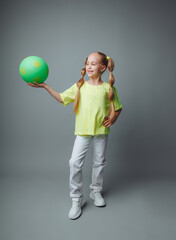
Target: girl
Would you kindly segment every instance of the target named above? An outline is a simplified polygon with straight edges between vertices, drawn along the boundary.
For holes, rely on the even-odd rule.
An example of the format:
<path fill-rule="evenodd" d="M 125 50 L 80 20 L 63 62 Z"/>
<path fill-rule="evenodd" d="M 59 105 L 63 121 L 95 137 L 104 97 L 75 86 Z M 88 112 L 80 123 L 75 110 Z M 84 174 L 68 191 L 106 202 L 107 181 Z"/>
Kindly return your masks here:
<path fill-rule="evenodd" d="M 76 116 L 75 127 L 75 133 L 76 137 L 71 158 L 69 162 L 70 172 L 70 196 L 72 199 L 72 206 L 69 213 L 69 219 L 77 219 L 82 213 L 81 206 L 82 208 L 82 167 L 84 163 L 85 155 L 91 142 L 93 141 L 93 157 L 92 180 L 90 187 L 90 196 L 94 201 L 94 205 L 101 207 L 106 205 L 105 201 L 101 194 L 103 183 L 103 169 L 106 165 L 105 155 L 108 137 L 110 131 L 109 127 L 116 121 L 122 109 L 122 106 L 116 89 L 113 85 L 115 80 L 112 72 L 114 68 L 114 63 L 111 57 L 107 57 L 104 53 L 98 52 L 93 52 L 86 58 L 84 67 L 81 72 L 82 77 L 78 82 L 62 93 L 59 93 L 54 90 L 45 83 L 37 84 L 36 82 L 33 84 L 29 83 L 27 84 L 33 87 L 37 87 L 45 88 L 56 100 L 64 105 L 64 106 L 74 101 L 74 111 Z M 106 69 L 108 68 L 110 72 L 109 79 L 109 84 L 102 81 L 101 76 Z M 84 81 L 85 72 L 89 76 L 89 81 Z"/>

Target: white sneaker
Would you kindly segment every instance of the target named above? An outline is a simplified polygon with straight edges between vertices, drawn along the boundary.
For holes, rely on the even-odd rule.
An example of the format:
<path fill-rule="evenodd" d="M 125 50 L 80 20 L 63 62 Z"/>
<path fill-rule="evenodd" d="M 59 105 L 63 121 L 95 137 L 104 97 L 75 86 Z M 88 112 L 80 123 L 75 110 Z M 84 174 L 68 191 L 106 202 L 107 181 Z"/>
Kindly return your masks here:
<path fill-rule="evenodd" d="M 69 213 L 69 218 L 73 220 L 78 218 L 78 216 L 79 218 L 82 212 L 81 208 L 82 206 L 82 198 L 72 198 L 72 206 Z"/>
<path fill-rule="evenodd" d="M 104 199 L 99 191 L 98 192 L 91 190 L 90 194 L 90 198 L 94 200 L 94 205 L 100 207 L 107 205 L 106 204 Z"/>

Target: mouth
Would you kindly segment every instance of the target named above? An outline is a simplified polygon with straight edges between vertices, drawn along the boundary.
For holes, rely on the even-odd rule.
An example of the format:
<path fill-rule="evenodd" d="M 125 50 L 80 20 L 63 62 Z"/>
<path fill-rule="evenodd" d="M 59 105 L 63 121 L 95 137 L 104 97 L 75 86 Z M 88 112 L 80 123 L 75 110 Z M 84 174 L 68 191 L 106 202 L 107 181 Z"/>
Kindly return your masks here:
<path fill-rule="evenodd" d="M 88 72 L 89 74 L 94 72 L 92 71 L 87 70 L 87 74 Z"/>

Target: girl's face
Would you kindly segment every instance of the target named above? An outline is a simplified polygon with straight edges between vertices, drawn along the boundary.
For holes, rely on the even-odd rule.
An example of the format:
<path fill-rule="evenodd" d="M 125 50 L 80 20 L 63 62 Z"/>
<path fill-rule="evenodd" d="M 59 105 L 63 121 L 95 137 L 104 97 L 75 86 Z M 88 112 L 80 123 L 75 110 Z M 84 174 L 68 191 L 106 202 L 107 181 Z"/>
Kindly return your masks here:
<path fill-rule="evenodd" d="M 101 57 L 100 55 L 96 53 L 91 53 L 93 54 L 90 54 L 87 60 L 86 65 L 86 71 L 88 76 L 92 78 L 95 78 L 101 76 L 101 75 L 105 69 L 106 67 L 106 66 L 101 64 Z"/>

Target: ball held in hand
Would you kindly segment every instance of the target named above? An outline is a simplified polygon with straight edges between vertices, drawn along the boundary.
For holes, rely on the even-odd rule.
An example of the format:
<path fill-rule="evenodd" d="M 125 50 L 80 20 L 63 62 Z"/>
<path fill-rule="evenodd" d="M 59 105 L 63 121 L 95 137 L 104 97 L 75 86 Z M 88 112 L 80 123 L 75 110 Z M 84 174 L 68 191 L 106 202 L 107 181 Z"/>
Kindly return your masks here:
<path fill-rule="evenodd" d="M 47 78 L 49 73 L 49 69 L 47 63 L 41 58 L 37 56 L 30 56 L 22 60 L 21 64 L 20 62 L 19 71 L 21 76 L 24 81 L 28 83 L 32 83 L 36 82 L 39 83 L 43 83 Z"/>

